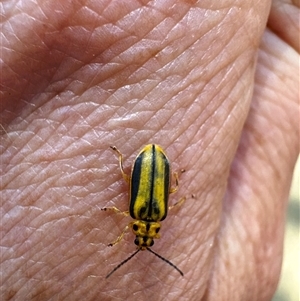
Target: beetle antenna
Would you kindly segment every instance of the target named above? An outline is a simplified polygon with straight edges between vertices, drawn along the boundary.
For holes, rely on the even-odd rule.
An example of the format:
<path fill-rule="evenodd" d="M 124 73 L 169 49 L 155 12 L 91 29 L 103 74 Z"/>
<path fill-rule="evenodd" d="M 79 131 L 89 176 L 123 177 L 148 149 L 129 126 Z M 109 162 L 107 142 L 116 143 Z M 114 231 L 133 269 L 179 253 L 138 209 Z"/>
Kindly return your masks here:
<path fill-rule="evenodd" d="M 152 253 L 159 258 L 167 263 L 178 271 L 181 275 L 182 276 L 184 276 L 183 272 L 176 266 L 171 262 L 165 258 L 155 252 L 149 248 L 147 248 L 148 251 Z"/>
<path fill-rule="evenodd" d="M 114 272 L 127 262 L 138 253 L 141 249 L 136 249 L 138 250 L 134 252 L 134 253 L 124 260 L 113 269 L 106 277 L 106 279 L 111 276 Z"/>

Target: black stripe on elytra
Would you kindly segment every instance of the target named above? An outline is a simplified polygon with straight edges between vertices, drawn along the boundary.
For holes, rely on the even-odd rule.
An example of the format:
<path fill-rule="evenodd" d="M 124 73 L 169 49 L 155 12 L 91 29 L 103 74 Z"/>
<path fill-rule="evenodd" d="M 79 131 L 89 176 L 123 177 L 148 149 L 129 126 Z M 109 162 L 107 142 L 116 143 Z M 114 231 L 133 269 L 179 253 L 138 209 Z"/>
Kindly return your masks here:
<path fill-rule="evenodd" d="M 165 184 L 164 191 L 164 195 L 165 209 L 165 213 L 161 220 L 165 219 L 166 215 L 167 217 L 168 209 L 168 200 L 169 196 L 170 182 L 170 166 L 169 162 L 165 156 L 164 157 L 164 167 L 165 177 L 164 186 Z"/>
<path fill-rule="evenodd" d="M 164 215 L 160 218 L 161 221 L 165 219 L 168 213 L 168 204 L 170 184 L 170 164 L 168 160 L 164 154 L 162 154 L 162 159 L 164 162 L 164 201 L 163 199 L 165 206 Z"/>
<path fill-rule="evenodd" d="M 155 181 L 154 183 L 155 176 L 155 172 L 156 172 L 155 168 L 156 166 L 155 162 L 156 158 L 156 153 L 155 146 L 153 143 L 152 147 L 151 170 L 151 183 L 150 188 L 151 186 L 150 195 L 149 206 L 148 215 L 147 215 L 149 219 L 153 219 L 151 218 L 153 207 L 153 197 L 154 189 Z"/>
<path fill-rule="evenodd" d="M 137 197 L 139 191 L 139 187 L 141 172 L 143 158 L 144 152 L 143 152 L 135 160 L 132 172 L 131 183 L 131 192 L 130 194 L 131 196 L 129 209 L 131 217 L 134 218 L 139 218 L 134 215 L 134 209 L 135 201 Z"/>

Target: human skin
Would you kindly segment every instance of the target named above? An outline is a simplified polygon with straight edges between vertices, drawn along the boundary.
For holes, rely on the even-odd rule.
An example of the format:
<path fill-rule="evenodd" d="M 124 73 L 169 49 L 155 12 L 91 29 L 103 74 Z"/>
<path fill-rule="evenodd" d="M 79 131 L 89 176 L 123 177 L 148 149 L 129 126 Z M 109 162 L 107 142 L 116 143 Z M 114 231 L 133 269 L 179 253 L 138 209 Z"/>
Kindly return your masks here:
<path fill-rule="evenodd" d="M 0 148 L 1 226 L 1 300 L 186 300 L 225 301 L 270 300 L 276 288 L 280 273 L 286 204 L 294 166 L 299 150 L 298 102 L 299 92 L 299 29 L 298 24 L 299 2 L 267 1 L 159 1 L 155 2 L 119 1 L 70 1 L 3 2 L 1 53 L 1 143 Z M 184 168 L 178 192 L 170 197 L 171 204 L 185 195 L 188 200 L 179 208 L 174 208 L 162 223 L 161 239 L 156 240 L 152 249 L 178 266 L 184 273 L 184 277 L 163 261 L 146 251 L 138 254 L 107 279 L 105 277 L 115 266 L 135 251 L 134 236 L 129 232 L 120 243 L 113 247 L 107 247 L 133 219 L 101 210 L 105 206 L 116 206 L 122 210 L 128 210 L 128 188 L 119 171 L 117 157 L 108 147 L 114 144 L 124 155 L 125 172 L 130 173 L 130 167 L 139 150 L 147 143 L 158 143 L 166 150 L 174 171 Z"/>

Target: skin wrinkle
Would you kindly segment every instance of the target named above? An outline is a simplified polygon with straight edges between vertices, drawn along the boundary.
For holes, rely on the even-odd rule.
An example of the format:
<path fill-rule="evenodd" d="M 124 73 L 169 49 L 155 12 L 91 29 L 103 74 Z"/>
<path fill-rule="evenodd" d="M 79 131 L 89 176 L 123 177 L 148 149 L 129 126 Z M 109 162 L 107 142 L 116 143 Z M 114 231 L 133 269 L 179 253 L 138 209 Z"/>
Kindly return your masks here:
<path fill-rule="evenodd" d="M 32 164 L 28 162 L 24 163 L 21 163 L 17 166 L 13 166 L 12 163 L 10 167 L 9 165 L 8 168 L 0 172 L 3 174 L 3 177 L 1 177 L 1 190 L 6 189 L 11 189 L 14 187 L 10 185 L 10 184 L 25 171 L 28 170 L 29 166 L 30 168 Z M 15 188 L 21 188 L 23 184 L 19 183 L 18 187 Z M 15 173 L 15 174 L 11 179 L 10 173 Z M 23 164 L 25 166 L 22 168 Z M 5 160 L 3 159 L 2 159 L 3 161 Z M 11 197 L 14 198 L 14 196 Z"/>
<path fill-rule="evenodd" d="M 131 48 L 135 45 L 133 45 L 129 48 L 130 51 L 130 48 Z M 121 56 L 121 52 L 120 54 L 117 56 Z"/>
<path fill-rule="evenodd" d="M 29 156 L 23 158 L 26 158 L 32 162 L 42 159 L 43 161 L 43 157 L 47 154 L 47 160 L 50 160 L 50 154 L 53 156 L 61 152 L 61 149 L 55 149 L 52 145 L 51 141 L 46 140 L 41 138 L 45 144 L 46 145 L 52 149 L 49 152 L 49 148 L 45 151 L 46 150 L 41 151 L 43 152 L 37 151 L 37 153 L 34 153 L 35 150 L 32 149 L 28 151 L 30 152 L 34 152 Z M 49 136 L 48 134 L 49 139 L 53 139 L 51 135 L 53 133 L 49 133 Z M 32 136 L 32 139 L 28 142 L 30 142 L 34 139 L 36 139 L 36 136 Z M 61 123 L 62 126 L 65 127 L 65 124 Z M 32 144 L 35 144 L 33 141 Z M 37 135 L 40 133 L 36 133 Z M 67 129 L 64 130 L 67 131 Z M 35 148 L 38 149 L 38 148 L 39 147 Z M 32 159 L 35 158 L 35 160 Z M 34 119 L 33 121 L 35 121 Z M 28 146 L 28 143 L 27 144 Z"/>
<path fill-rule="evenodd" d="M 48 165 L 45 170 L 45 166 L 43 167 L 41 167 L 35 172 L 35 176 L 29 180 L 32 182 L 32 180 L 36 178 L 38 176 L 39 181 L 36 181 L 30 185 L 32 185 L 37 184 L 41 182 L 40 179 L 41 173 L 40 175 L 41 170 L 42 172 L 45 176 L 45 178 L 51 179 L 51 177 L 49 173 L 46 173 L 54 167 L 52 166 L 56 166 L 58 165 L 60 166 L 68 159 L 63 159 L 61 160 L 57 160 L 59 161 L 58 164 L 57 163 L 49 165 Z M 80 166 L 77 167 L 79 168 L 73 171 L 80 172 L 81 172 L 85 174 L 86 176 L 92 170 L 90 169 L 82 169 L 87 171 L 84 173 L 85 172 L 80 171 Z M 23 169 L 22 173 L 16 175 L 16 177 L 12 179 L 15 180 L 18 178 L 22 178 L 23 173 L 27 170 L 28 172 L 28 167 Z M 32 171 L 35 167 L 39 167 L 38 165 L 31 165 L 30 168 Z M 11 170 L 10 171 L 12 174 L 15 173 L 14 168 Z M 56 187 L 63 187 L 64 185 L 63 183 Z M 63 178 L 59 175 L 60 183 Z M 23 186 L 18 186 L 18 188 L 21 188 Z M 55 178 L 57 175 L 52 176 Z M 81 184 L 84 184 L 84 182 L 81 182 Z M 9 178 L 9 173 L 8 176 Z"/>
<path fill-rule="evenodd" d="M 61 249 L 61 246 L 65 246 L 64 247 L 66 250 L 67 248 L 71 250 L 75 249 L 74 248 L 74 243 L 71 242 L 75 242 L 76 241 L 72 238 L 69 238 L 68 240 L 64 242 L 64 244 L 58 247 Z M 53 246 L 55 242 L 52 243 L 47 246 L 45 244 L 44 248 L 45 248 L 44 256 L 41 257 L 40 255 L 37 259 L 39 261 L 40 261 L 44 258 L 43 257 L 47 256 L 48 251 L 46 254 L 46 246 L 48 250 L 51 246 L 52 250 L 53 250 Z M 69 241 L 73 244 L 70 245 L 69 246 L 68 241 Z M 31 245 L 31 247 L 35 246 L 36 245 Z M 57 248 L 55 245 L 54 248 Z M 51 249 L 49 250 L 50 252 L 51 250 Z M 27 269 L 28 270 L 29 266 Z M 59 220 L 58 222 L 60 222 Z M 43 226 L 45 226 L 44 224 Z M 63 238 L 65 238 L 64 236 Z M 35 255 L 34 257 L 36 257 Z"/>
<path fill-rule="evenodd" d="M 299 41 L 293 37 L 298 36 L 299 30 L 299 0 L 297 4 L 292 1 L 274 1 L 273 5 L 272 5 L 270 17 L 268 23 L 268 27 L 277 35 L 284 41 L 291 46 L 299 53 Z M 276 21 L 279 17 L 281 20 L 279 27 Z M 286 18 L 280 18 L 283 14 Z"/>
<path fill-rule="evenodd" d="M 225 243 L 224 241 L 225 246 L 221 246 L 219 247 L 221 255 L 223 258 L 223 264 L 221 267 L 221 275 L 218 277 L 222 278 L 217 280 L 218 281 L 225 281 L 229 284 L 223 289 L 222 296 L 225 300 L 229 300 L 229 296 L 232 296 L 233 299 L 238 300 L 238 293 L 233 289 L 235 280 L 233 277 L 230 277 L 230 272 L 229 274 L 227 273 L 233 269 L 234 269 L 232 261 L 228 260 L 227 255 L 228 250 L 230 245 L 230 241 L 226 241 Z M 242 270 L 237 269 L 237 274 L 238 272 L 237 278 L 242 279 L 244 271 L 246 267 Z M 244 249 L 243 252 L 238 253 L 240 254 L 238 258 L 237 257 L 238 262 L 236 262 L 237 267 L 239 264 L 237 263 L 241 262 L 244 254 Z M 237 233 L 234 232 L 236 231 L 231 231 L 233 236 L 232 238 L 237 237 Z M 224 248 L 225 247 L 227 252 L 222 252 L 222 247 Z M 237 252 L 232 251 L 231 253 L 235 253 Z M 249 260 L 245 261 L 249 263 Z M 224 228 L 224 223 L 223 226 Z"/>
<path fill-rule="evenodd" d="M 246 168 L 246 170 L 247 170 L 247 169 Z M 251 173 L 251 172 L 250 171 L 250 173 Z M 250 214 L 250 216 L 251 216 L 251 215 Z"/>
<path fill-rule="evenodd" d="M 45 267 L 45 263 L 47 262 L 40 261 L 38 260 L 43 257 L 39 256 L 40 257 L 35 256 L 31 256 L 29 260 L 27 261 L 26 266 L 26 271 L 27 275 L 30 274 L 30 276 L 28 280 L 29 281 L 32 279 L 34 279 L 34 277 L 37 273 L 41 273 Z M 36 270 L 35 274 L 31 272 L 31 270 Z M 36 279 L 41 278 L 41 276 L 37 277 L 36 278 Z M 17 272 L 18 270 L 13 271 L 17 274 Z M 18 246 L 18 249 L 21 249 L 19 248 L 23 246 Z M 19 268 L 23 269 L 22 268 L 21 265 Z M 44 264 L 40 265 L 41 262 Z M 25 255 L 25 253 L 21 254 L 24 255 Z M 29 249 L 29 244 L 28 247 Z M 37 268 L 35 267 L 38 266 Z M 7 280 L 9 280 L 8 278 Z"/>
<path fill-rule="evenodd" d="M 209 118 L 205 119 L 208 121 L 209 121 Z M 205 123 L 204 121 L 203 126 Z M 224 98 L 225 98 L 225 97 L 224 96 Z"/>
<path fill-rule="evenodd" d="M 267 151 L 263 149 L 265 145 L 267 139 L 275 139 L 272 137 L 276 137 L 276 141 L 272 142 L 275 146 L 278 140 L 278 135 L 279 135 L 283 138 L 286 136 L 282 133 L 281 135 L 282 129 L 282 122 L 278 121 L 277 123 L 278 119 L 272 120 L 270 120 L 274 118 L 270 115 L 265 117 L 265 116 L 260 114 L 258 110 L 256 110 L 256 117 L 257 115 L 256 121 L 261 123 L 265 125 L 266 128 L 270 128 L 268 133 L 266 136 L 262 136 L 256 129 L 256 127 L 253 127 L 249 128 L 249 133 L 251 129 L 252 135 L 252 139 L 258 143 L 255 144 L 260 145 L 260 146 L 261 151 L 260 156 L 271 165 L 273 170 L 276 171 L 277 169 L 277 174 L 280 175 L 280 171 L 277 167 L 276 160 L 272 160 L 268 159 L 270 153 L 275 153 L 276 151 L 276 157 L 280 158 L 284 158 L 283 157 L 279 152 L 281 151 L 274 148 L 269 148 Z M 273 106 L 277 106 L 276 104 L 269 102 Z M 281 152 L 282 154 L 287 153 L 282 150 Z M 291 129 L 286 128 L 286 132 L 287 132 Z M 270 125 L 270 121 L 272 122 L 272 126 Z M 259 121 L 257 120 L 259 117 Z M 282 113 L 282 110 L 278 110 L 281 111 Z M 266 101 L 268 101 L 267 98 Z"/>
<path fill-rule="evenodd" d="M 21 148 L 23 149 L 26 142 L 24 142 L 23 145 L 16 144 L 14 149 L 13 150 L 13 151 L 10 151 L 10 153 L 6 155 L 5 151 L 6 152 L 8 151 L 7 147 L 3 150 L 3 154 L 1 151 L 1 154 L 3 159 L 7 159 L 13 152 L 14 151 L 15 153 L 11 159 L 11 164 L 12 164 L 18 161 L 16 160 L 15 155 L 15 154 L 18 155 L 20 157 L 21 155 L 17 151 L 17 147 Z M 19 132 L 15 132 L 16 135 L 15 136 L 19 137 L 23 137 L 24 135 L 28 134 L 33 136 L 34 134 L 34 133 L 30 131 L 26 131 L 24 132 L 19 134 Z M 4 146 L 5 140 L 4 137 L 0 140 L 4 141 L 4 143 L 1 145 Z M 13 136 L 11 135 L 13 134 L 9 133 L 10 136 Z M 21 136 L 22 134 L 23 136 Z M 10 140 L 9 142 L 11 142 Z M 6 171 L 5 169 L 4 171 Z M 2 183 L 1 184 L 2 186 Z"/>
<path fill-rule="evenodd" d="M 282 55 L 278 56 L 278 54 L 274 52 L 274 51 L 271 46 L 267 47 L 267 45 L 262 45 L 262 46 L 259 51 L 260 57 L 261 57 L 260 62 L 266 69 L 271 71 L 274 70 L 274 71 L 280 68 L 282 63 L 286 63 L 288 66 L 293 68 L 297 73 L 298 69 L 294 65 L 292 61 L 292 58 L 296 58 L 297 54 L 293 51 L 287 51 L 289 54 L 286 56 Z M 274 78 L 281 76 L 284 74 L 284 78 L 289 79 L 292 84 L 294 82 L 293 81 L 292 77 L 288 76 L 290 72 L 286 72 L 282 74 L 278 74 L 274 73 L 270 74 Z M 271 32 L 269 31 L 270 38 L 268 39 L 270 43 L 270 44 L 273 44 L 271 40 L 275 39 L 275 38 Z M 282 43 L 281 42 L 280 48 L 287 46 Z M 287 71 L 289 70 L 285 70 L 283 71 Z"/>
<path fill-rule="evenodd" d="M 267 99 L 266 97 L 267 101 L 269 98 L 269 102 L 272 103 L 273 98 L 280 96 L 283 98 L 287 98 L 287 94 L 289 94 L 289 91 L 284 92 L 286 93 L 280 91 L 280 89 L 277 90 L 279 91 L 274 91 L 274 87 L 271 81 L 269 84 L 264 82 L 264 89 L 268 89 L 268 91 L 270 95 Z M 271 70 L 266 66 L 265 66 L 261 68 L 266 70 L 263 71 L 266 71 Z M 274 78 L 274 80 L 279 80 L 279 78 L 277 79 Z M 274 105 L 278 105 L 275 103 L 271 104 Z M 276 87 L 275 88 L 276 90 Z"/>
<path fill-rule="evenodd" d="M 25 264 L 25 266 L 27 273 L 31 266 L 29 263 L 34 261 L 30 259 L 29 258 L 26 264 L 25 263 L 24 265 L 24 260 L 20 260 L 18 265 L 14 264 L 15 270 L 11 270 L 11 274 L 9 276 L 7 273 L 5 281 L 10 281 L 8 280 L 14 281 L 14 279 L 18 279 L 15 277 L 18 276 L 19 272 L 23 270 L 24 270 L 24 266 Z M 8 268 L 10 264 L 10 262 L 7 262 L 6 268 Z M 25 281 L 23 280 L 18 280 L 23 282 Z M 41 272 L 39 269 L 37 272 Z M 30 281 L 30 279 L 27 280 Z M 24 252 L 23 254 L 25 254 Z M 5 268 L 5 265 L 4 266 Z"/>

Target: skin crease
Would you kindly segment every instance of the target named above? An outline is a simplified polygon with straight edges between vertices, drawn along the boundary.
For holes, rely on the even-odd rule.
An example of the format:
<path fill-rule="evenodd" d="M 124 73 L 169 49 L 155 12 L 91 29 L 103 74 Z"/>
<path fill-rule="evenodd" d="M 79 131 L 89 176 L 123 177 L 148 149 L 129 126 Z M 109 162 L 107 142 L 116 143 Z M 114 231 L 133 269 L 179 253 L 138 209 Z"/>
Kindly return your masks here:
<path fill-rule="evenodd" d="M 18 2 L 6 1 L 0 4 L 2 12 L 0 137 L 1 233 L 1 300 L 168 300 L 224 301 L 271 300 L 280 275 L 285 211 L 292 174 L 298 153 L 299 71 L 296 63 L 299 59 L 298 3 L 275 1 L 175 1 L 62 1 L 27 1 Z M 157 143 L 165 149 L 174 170 L 187 169 L 180 177 L 180 190 L 169 198 L 171 204 L 186 195 L 188 200 L 179 208 L 172 209 L 162 223 L 161 238 L 155 241 L 153 250 L 173 263 L 184 272 L 184 276 L 149 252 L 140 252 L 106 280 L 105 276 L 118 264 L 135 251 L 134 234 L 128 233 L 120 243 L 111 248 L 107 247 L 133 219 L 101 210 L 105 206 L 116 206 L 122 210 L 128 210 L 128 188 L 119 171 L 117 157 L 108 147 L 115 144 L 124 155 L 124 167 L 127 174 L 137 153 L 146 143 Z"/>

